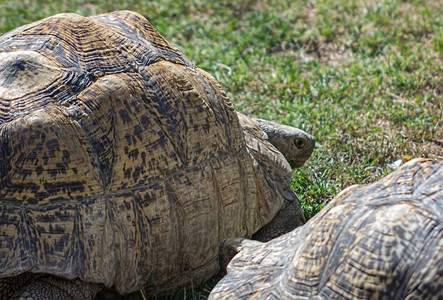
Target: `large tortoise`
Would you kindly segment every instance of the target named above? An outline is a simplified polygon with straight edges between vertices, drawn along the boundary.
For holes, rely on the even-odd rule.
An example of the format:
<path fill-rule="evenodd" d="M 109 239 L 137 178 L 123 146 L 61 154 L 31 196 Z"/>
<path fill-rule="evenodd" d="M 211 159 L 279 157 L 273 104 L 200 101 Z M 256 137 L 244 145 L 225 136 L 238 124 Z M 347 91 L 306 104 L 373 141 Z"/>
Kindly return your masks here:
<path fill-rule="evenodd" d="M 137 13 L 122 11 L 87 18 L 74 14 L 61 14 L 19 28 L 0 36 L 0 298 L 14 295 L 32 299 L 61 298 L 90 298 L 105 285 L 123 294 L 134 292 L 144 285 L 152 289 L 173 289 L 191 282 L 195 284 L 217 273 L 219 241 L 228 237 L 249 237 L 268 223 L 268 237 L 276 230 L 278 234 L 303 222 L 299 204 L 289 188 L 292 167 L 302 166 L 314 148 L 314 139 L 302 131 L 263 120 L 252 119 L 236 113 L 223 90 L 211 75 L 196 67 L 156 31 L 147 20 Z M 282 207 L 281 218 L 272 220 Z"/>
<path fill-rule="evenodd" d="M 343 191 L 317 215 L 303 226 L 292 231 L 267 243 L 242 239 L 233 239 L 224 241 L 222 254 L 227 256 L 239 251 L 229 264 L 227 269 L 228 273 L 212 291 L 209 299 L 443 299 L 443 162 L 429 159 L 417 159 L 408 163 L 376 183 L 364 186 L 353 186 Z"/>

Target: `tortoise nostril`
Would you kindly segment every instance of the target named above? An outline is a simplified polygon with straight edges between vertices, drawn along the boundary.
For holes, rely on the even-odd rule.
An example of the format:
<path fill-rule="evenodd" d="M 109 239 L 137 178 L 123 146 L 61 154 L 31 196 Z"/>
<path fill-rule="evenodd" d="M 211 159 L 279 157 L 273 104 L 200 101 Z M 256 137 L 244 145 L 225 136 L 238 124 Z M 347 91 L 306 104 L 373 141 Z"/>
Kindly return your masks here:
<path fill-rule="evenodd" d="M 303 148 L 305 145 L 305 143 L 303 139 L 301 138 L 296 138 L 294 142 L 294 144 L 295 144 L 297 148 Z"/>

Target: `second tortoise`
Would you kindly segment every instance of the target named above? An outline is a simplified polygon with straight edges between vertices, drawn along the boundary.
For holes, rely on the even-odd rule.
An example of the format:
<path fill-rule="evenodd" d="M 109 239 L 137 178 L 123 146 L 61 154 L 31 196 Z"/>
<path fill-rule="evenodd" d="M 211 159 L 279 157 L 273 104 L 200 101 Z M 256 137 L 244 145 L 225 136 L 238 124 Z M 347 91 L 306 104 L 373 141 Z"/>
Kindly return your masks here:
<path fill-rule="evenodd" d="M 343 191 L 302 227 L 266 243 L 244 239 L 232 239 L 224 241 L 221 253 L 226 256 L 225 261 L 238 252 L 228 265 L 227 274 L 212 291 L 209 299 L 409 299 L 443 299 L 443 162 L 429 159 L 416 159 L 406 164 L 391 174 L 375 183 L 363 186 L 353 186 Z"/>

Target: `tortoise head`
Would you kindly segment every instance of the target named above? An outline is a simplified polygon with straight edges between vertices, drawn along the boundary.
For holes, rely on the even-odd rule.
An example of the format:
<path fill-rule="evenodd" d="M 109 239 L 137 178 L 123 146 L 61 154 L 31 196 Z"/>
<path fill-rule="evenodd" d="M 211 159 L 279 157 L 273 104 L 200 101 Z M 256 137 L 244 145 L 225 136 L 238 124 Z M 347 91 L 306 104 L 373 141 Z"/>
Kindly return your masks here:
<path fill-rule="evenodd" d="M 311 155 L 315 145 L 315 139 L 310 135 L 302 130 L 292 127 L 261 119 L 255 119 L 255 120 L 263 131 L 267 134 L 269 142 L 277 148 L 284 156 L 291 166 L 293 168 L 301 167 Z"/>

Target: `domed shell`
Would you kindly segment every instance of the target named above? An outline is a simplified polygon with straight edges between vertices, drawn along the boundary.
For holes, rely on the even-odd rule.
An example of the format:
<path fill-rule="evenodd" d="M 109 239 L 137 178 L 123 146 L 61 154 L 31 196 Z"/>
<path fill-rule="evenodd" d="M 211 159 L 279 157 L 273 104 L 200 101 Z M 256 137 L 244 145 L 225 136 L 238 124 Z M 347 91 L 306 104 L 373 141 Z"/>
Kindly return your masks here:
<path fill-rule="evenodd" d="M 320 212 L 303 226 L 298 228 L 287 234 L 265 243 L 241 239 L 225 241 L 225 245 L 236 248 L 239 252 L 231 261 L 226 269 L 228 273 L 212 291 L 209 299 L 441 299 L 443 288 L 442 272 L 443 268 L 443 162 L 427 159 L 415 159 L 379 181 L 365 186 L 353 186 L 343 191 Z"/>
<path fill-rule="evenodd" d="M 144 17 L 132 12 L 116 12 L 87 18 L 73 14 L 61 14 L 19 28 L 0 36 L 0 276 L 12 276 L 26 272 L 45 273 L 113 286 L 122 294 L 136 291 L 149 280 L 151 285 L 156 286 L 167 283 L 168 287 L 207 278 L 216 272 L 219 241 L 225 237 L 250 236 L 273 217 L 283 203 L 282 190 L 277 185 L 280 175 L 262 170 L 247 148 L 237 115 L 222 89 L 212 76 L 196 67 L 158 33 Z M 259 146 L 277 152 L 273 146 L 264 141 Z"/>

